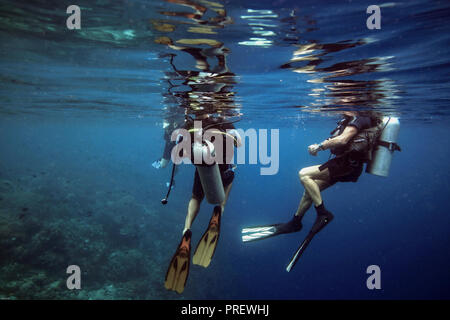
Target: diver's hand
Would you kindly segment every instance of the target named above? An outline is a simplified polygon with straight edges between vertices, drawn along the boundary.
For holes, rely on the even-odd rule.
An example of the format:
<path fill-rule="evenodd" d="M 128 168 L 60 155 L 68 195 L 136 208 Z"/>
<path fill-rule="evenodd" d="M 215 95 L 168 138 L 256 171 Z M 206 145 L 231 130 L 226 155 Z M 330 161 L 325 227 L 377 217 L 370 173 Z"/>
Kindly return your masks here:
<path fill-rule="evenodd" d="M 161 158 L 160 162 L 161 166 L 161 168 L 165 168 L 169 162 L 170 161 L 164 158 Z"/>
<path fill-rule="evenodd" d="M 308 148 L 309 153 L 313 156 L 316 156 L 319 150 L 320 150 L 320 146 L 317 144 L 312 144 L 314 145 L 310 145 Z"/>
<path fill-rule="evenodd" d="M 166 167 L 169 161 L 169 160 L 162 158 L 159 160 L 157 160 L 152 163 L 152 166 L 157 169 L 164 168 Z"/>

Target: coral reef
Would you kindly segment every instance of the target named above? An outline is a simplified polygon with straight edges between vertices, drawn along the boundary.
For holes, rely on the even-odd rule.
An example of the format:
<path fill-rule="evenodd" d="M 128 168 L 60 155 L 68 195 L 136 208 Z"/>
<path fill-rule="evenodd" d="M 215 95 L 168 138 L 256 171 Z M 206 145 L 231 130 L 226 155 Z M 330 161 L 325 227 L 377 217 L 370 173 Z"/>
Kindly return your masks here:
<path fill-rule="evenodd" d="M 73 181 L 61 176 L 55 178 L 45 173 L 27 175 L 14 180 L 0 179 L 0 299 L 159 299 L 169 297 L 163 288 L 162 283 L 168 258 L 160 253 L 162 241 L 152 241 L 159 238 L 158 229 L 154 227 L 152 210 L 141 204 L 130 194 L 122 190 L 106 190 L 91 192 L 81 181 Z M 66 286 L 66 268 L 71 264 L 79 265 L 82 275 L 81 290 L 69 290 Z"/>

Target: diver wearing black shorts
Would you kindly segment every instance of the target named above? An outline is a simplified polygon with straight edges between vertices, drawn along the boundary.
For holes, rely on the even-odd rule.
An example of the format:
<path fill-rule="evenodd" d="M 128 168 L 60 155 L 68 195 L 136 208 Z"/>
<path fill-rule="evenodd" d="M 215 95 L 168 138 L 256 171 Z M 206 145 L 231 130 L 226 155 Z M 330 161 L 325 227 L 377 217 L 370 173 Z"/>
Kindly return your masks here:
<path fill-rule="evenodd" d="M 234 166 L 230 163 L 233 156 L 232 154 L 227 154 L 227 148 L 222 152 L 223 158 L 214 159 L 216 162 L 211 165 L 204 163 L 196 165 L 196 168 L 192 190 L 192 196 L 188 205 L 188 211 L 186 216 L 182 239 L 170 263 L 165 279 L 165 288 L 176 291 L 180 294 L 183 290 L 189 273 L 191 242 L 191 226 L 200 209 L 200 205 L 205 197 L 211 204 L 215 204 L 212 215 L 207 228 L 200 240 L 194 252 L 192 264 L 208 267 L 214 254 L 219 239 L 220 233 L 221 218 L 231 189 L 234 176 Z M 195 120 L 200 120 L 202 128 L 195 128 L 194 123 L 187 122 L 184 128 L 190 132 L 191 136 L 191 141 L 195 141 L 194 137 L 194 132 L 207 130 L 211 129 L 221 137 L 223 137 L 222 147 L 227 146 L 227 139 L 232 137 L 235 148 L 241 146 L 241 139 L 238 132 L 234 128 L 233 124 L 220 117 L 211 117 L 207 114 L 199 114 Z M 192 156 L 191 160 L 194 164 L 194 153 L 198 150 L 195 142 L 192 145 Z"/>
<path fill-rule="evenodd" d="M 309 208 L 314 204 L 317 215 L 316 219 L 312 227 L 307 236 L 298 249 L 287 268 L 289 272 L 300 256 L 309 244 L 313 237 L 329 223 L 333 218 L 333 214 L 324 207 L 321 195 L 321 191 L 333 185 L 337 182 L 356 182 L 361 174 L 366 154 L 358 151 L 353 146 L 357 133 L 375 126 L 376 121 L 368 117 L 360 115 L 355 112 L 344 112 L 344 118 L 338 123 L 338 127 L 331 132 L 331 137 L 319 144 L 309 145 L 308 150 L 311 155 L 316 156 L 318 151 L 323 150 L 330 149 L 335 157 L 321 165 L 317 165 L 301 169 L 299 172 L 299 178 L 305 189 L 305 190 L 297 210 L 294 216 L 289 222 L 248 228 L 242 229 L 242 240 L 245 242 L 264 239 L 281 234 L 296 232 L 302 230 L 302 218 Z"/>
<path fill-rule="evenodd" d="M 234 176 L 234 166 L 230 164 L 225 163 L 223 164 L 219 164 L 219 169 L 224 189 L 227 190 L 227 187 L 233 182 Z M 199 201 L 202 201 L 204 197 L 204 192 L 198 172 L 197 168 L 194 177 L 194 181 L 192 191 L 192 197 Z"/>

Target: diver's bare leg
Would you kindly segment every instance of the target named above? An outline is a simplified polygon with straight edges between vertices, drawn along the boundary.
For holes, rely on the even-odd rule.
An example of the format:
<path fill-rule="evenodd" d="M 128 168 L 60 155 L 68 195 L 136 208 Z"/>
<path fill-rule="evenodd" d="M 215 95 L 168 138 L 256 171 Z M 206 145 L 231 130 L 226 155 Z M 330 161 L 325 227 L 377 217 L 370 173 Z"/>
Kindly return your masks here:
<path fill-rule="evenodd" d="M 315 206 L 318 206 L 322 204 L 322 198 L 320 193 L 321 189 L 319 185 L 318 181 L 323 181 L 329 184 L 330 178 L 329 172 L 328 168 L 322 171 L 319 170 L 319 165 L 313 166 L 301 169 L 299 172 L 299 178 L 305 189 Z"/>
<path fill-rule="evenodd" d="M 301 216 L 299 217 L 303 218 L 304 214 L 308 211 L 312 204 L 312 200 L 308 193 L 305 191 L 301 199 L 297 210 L 295 214 L 297 216 Z M 316 184 L 320 187 L 319 188 L 321 192 L 330 186 L 330 183 L 326 181 L 322 180 L 315 180 Z"/>
<path fill-rule="evenodd" d="M 193 222 L 198 214 L 200 207 L 201 200 L 199 200 L 194 197 L 192 197 L 189 203 L 188 208 L 188 212 L 185 221 L 185 226 L 183 232 L 184 235 L 185 231 L 191 228 Z M 225 189 L 225 199 L 221 204 L 222 214 L 223 214 L 225 206 L 229 196 L 229 194 L 231 190 L 232 183 L 230 183 Z"/>
<path fill-rule="evenodd" d="M 312 204 L 312 200 L 308 193 L 305 191 L 300 201 L 299 205 L 295 214 L 297 216 L 303 217 L 306 212 L 308 211 Z"/>
<path fill-rule="evenodd" d="M 193 222 L 198 214 L 200 207 L 201 200 L 195 199 L 197 198 L 192 197 L 188 205 L 188 212 L 185 221 L 185 226 L 183 231 L 183 235 L 186 231 L 186 230 L 190 229 Z"/>
<path fill-rule="evenodd" d="M 225 189 L 225 199 L 221 204 L 221 208 L 222 214 L 223 216 L 225 206 L 229 196 L 230 190 L 231 192 L 232 183 L 230 183 Z"/>

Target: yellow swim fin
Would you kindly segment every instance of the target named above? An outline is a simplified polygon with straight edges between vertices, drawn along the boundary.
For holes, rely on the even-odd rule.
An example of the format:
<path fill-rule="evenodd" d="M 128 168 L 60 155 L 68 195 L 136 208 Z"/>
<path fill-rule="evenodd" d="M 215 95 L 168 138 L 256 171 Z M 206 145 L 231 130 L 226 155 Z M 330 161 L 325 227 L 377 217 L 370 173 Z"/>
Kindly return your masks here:
<path fill-rule="evenodd" d="M 184 291 L 184 289 L 189 273 L 190 258 L 191 244 L 191 240 L 192 232 L 188 229 L 183 236 L 176 252 L 173 256 L 166 274 L 165 281 L 165 287 L 166 289 L 175 291 L 180 294 Z"/>
<path fill-rule="evenodd" d="M 204 267 L 208 267 L 214 254 L 219 239 L 220 231 L 220 227 L 221 215 L 222 211 L 220 206 L 216 206 L 214 209 L 213 214 L 210 220 L 208 228 L 203 235 L 201 239 L 198 244 L 193 257 L 193 264 L 199 265 Z"/>

